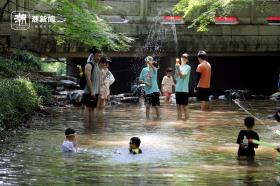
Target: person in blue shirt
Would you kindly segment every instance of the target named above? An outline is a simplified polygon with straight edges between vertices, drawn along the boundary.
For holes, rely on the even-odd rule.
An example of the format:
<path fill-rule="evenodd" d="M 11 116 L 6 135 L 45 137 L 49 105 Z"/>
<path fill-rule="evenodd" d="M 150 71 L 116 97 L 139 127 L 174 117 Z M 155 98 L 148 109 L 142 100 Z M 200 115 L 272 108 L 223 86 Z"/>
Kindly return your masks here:
<path fill-rule="evenodd" d="M 177 120 L 182 120 L 187 120 L 189 116 L 188 113 L 188 103 L 189 83 L 191 68 L 189 64 L 188 66 L 189 60 L 189 56 L 187 53 L 183 53 L 181 57 L 181 65 L 175 65 L 175 78 L 176 82 L 175 91 L 176 100 L 177 108 Z M 184 119 L 182 118 L 183 112 L 184 114 Z"/>
<path fill-rule="evenodd" d="M 153 57 L 149 56 L 145 58 L 145 63 L 146 61 L 147 66 L 143 68 L 140 74 L 139 80 L 140 82 L 145 84 L 145 89 L 144 87 L 145 92 L 145 96 L 146 114 L 146 118 L 149 119 L 150 113 L 150 108 L 152 105 L 155 109 L 156 113 L 156 119 L 159 119 L 160 117 L 159 108 L 160 104 L 159 97 L 159 91 L 157 79 L 157 69 L 154 64 L 155 63 Z"/>

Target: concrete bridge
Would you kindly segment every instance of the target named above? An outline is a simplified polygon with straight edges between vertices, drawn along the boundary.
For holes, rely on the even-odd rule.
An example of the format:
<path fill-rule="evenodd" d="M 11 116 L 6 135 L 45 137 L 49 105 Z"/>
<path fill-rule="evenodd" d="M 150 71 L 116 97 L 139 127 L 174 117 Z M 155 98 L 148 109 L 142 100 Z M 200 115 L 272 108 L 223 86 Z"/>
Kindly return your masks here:
<path fill-rule="evenodd" d="M 208 33 L 198 33 L 194 30 L 188 29 L 191 20 L 187 20 L 182 24 L 173 25 L 167 24 L 161 24 L 163 21 L 163 16 L 170 16 L 170 10 L 179 0 L 100 0 L 101 3 L 112 7 L 111 11 L 102 12 L 102 15 L 111 22 L 116 31 L 126 33 L 136 39 L 130 51 L 124 52 L 108 52 L 108 55 L 112 57 L 114 64 L 111 69 L 116 72 L 117 77 L 126 82 L 114 86 L 115 93 L 121 90 L 126 90 L 131 80 L 135 78 L 141 67 L 141 58 L 147 54 L 151 54 L 158 57 L 161 65 L 160 78 L 164 75 L 164 70 L 166 67 L 173 66 L 175 57 L 182 52 L 187 52 L 193 55 L 199 50 L 203 49 L 209 53 L 214 73 L 212 86 L 217 90 L 228 88 L 247 88 L 257 91 L 262 84 L 261 92 L 274 90 L 280 69 L 279 53 L 280 49 L 280 25 L 269 25 L 266 18 L 270 16 L 280 16 L 280 1 L 268 1 L 263 9 L 262 5 L 263 1 L 255 1 L 251 6 L 241 10 L 236 11 L 231 15 L 238 17 L 240 21 L 237 25 L 210 25 Z M 68 66 L 68 73 L 73 75 L 77 74 L 76 64 L 84 63 L 87 56 L 87 48 L 77 43 L 73 43 L 62 46 L 57 46 L 53 36 L 48 29 L 47 26 L 39 27 L 32 25 L 28 31 L 16 31 L 11 29 L 9 12 L 16 10 L 28 10 L 32 13 L 31 9 L 41 9 L 40 5 L 36 4 L 30 0 L 13 0 L 15 3 L 9 3 L 0 28 L 0 42 L 2 46 L 6 46 L 26 49 L 39 52 L 43 56 L 62 57 L 67 58 Z M 196 77 L 194 73 L 197 63 L 194 57 L 191 63 L 193 70 L 192 83 Z M 176 33 L 178 46 L 176 46 L 175 29 Z M 265 76 L 258 76 L 261 74 Z"/>

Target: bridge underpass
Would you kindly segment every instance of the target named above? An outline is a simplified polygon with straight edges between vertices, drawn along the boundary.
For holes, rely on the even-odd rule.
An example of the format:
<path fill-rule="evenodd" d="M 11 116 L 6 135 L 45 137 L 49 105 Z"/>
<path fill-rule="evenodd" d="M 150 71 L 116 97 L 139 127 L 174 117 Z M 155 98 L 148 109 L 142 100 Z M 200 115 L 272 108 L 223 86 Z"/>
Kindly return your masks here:
<path fill-rule="evenodd" d="M 262 11 L 259 7 L 262 2 L 256 3 L 254 7 L 250 7 L 245 10 L 235 12 L 233 15 L 238 17 L 241 22 L 237 25 L 210 25 L 209 32 L 203 33 L 198 33 L 193 30 L 187 29 L 189 24 L 188 19 L 184 24 L 176 25 L 177 36 L 178 40 L 178 51 L 175 51 L 174 35 L 171 29 L 171 25 L 155 25 L 154 18 L 160 19 L 162 16 L 167 15 L 165 10 L 169 10 L 178 0 L 164 0 L 160 1 L 154 0 L 126 0 L 112 1 L 106 0 L 101 2 L 106 4 L 112 6 L 112 10 L 102 13 L 109 19 L 117 19 L 122 16 L 129 21 L 125 24 L 112 24 L 116 31 L 126 33 L 130 36 L 137 39 L 130 50 L 126 52 L 118 52 L 106 51 L 107 55 L 111 57 L 114 63 L 111 68 L 116 72 L 117 79 L 121 79 L 112 88 L 114 93 L 125 92 L 129 91 L 131 82 L 138 76 L 140 70 L 134 68 L 145 55 L 153 55 L 159 58 L 161 67 L 159 73 L 159 81 L 164 74 L 165 68 L 174 66 L 176 53 L 188 52 L 194 57 L 198 50 L 206 50 L 210 56 L 210 61 L 213 67 L 213 88 L 217 93 L 222 91 L 219 89 L 236 88 L 247 88 L 265 93 L 268 92 L 274 92 L 275 81 L 278 77 L 279 68 L 280 34 L 280 25 L 268 25 L 265 19 L 269 16 L 279 16 L 280 1 L 272 1 L 267 4 L 267 11 Z M 82 45 L 75 43 L 59 46 L 55 42 L 54 37 L 49 31 L 47 27 L 39 28 L 32 27 L 27 31 L 16 31 L 10 29 L 9 15 L 6 15 L 6 22 L 2 22 L 0 28 L 0 37 L 1 43 L 10 47 L 25 49 L 38 52 L 43 57 L 60 57 L 67 58 L 68 67 L 67 68 L 68 75 L 77 75 L 77 69 L 75 65 L 85 63 L 88 54 L 87 52 L 88 48 Z M 164 37 L 160 38 L 162 51 L 155 54 L 154 51 L 148 52 L 141 52 L 146 43 L 146 39 L 151 31 L 157 32 L 164 31 Z M 194 72 L 197 63 L 195 58 L 192 58 L 191 65 Z M 25 10 L 11 4 L 9 10 Z M 23 6 L 33 7 L 38 5 L 33 5 L 25 0 Z M 191 79 L 191 86 L 194 86 L 195 72 Z M 261 86 L 259 86 L 251 79 L 258 79 Z M 263 78 L 259 78 L 261 73 L 265 74 Z M 132 67 L 132 71 L 125 71 Z M 253 67 L 258 70 L 252 70 Z M 245 75 L 248 71 L 248 77 Z M 158 28 L 153 30 L 150 28 Z"/>

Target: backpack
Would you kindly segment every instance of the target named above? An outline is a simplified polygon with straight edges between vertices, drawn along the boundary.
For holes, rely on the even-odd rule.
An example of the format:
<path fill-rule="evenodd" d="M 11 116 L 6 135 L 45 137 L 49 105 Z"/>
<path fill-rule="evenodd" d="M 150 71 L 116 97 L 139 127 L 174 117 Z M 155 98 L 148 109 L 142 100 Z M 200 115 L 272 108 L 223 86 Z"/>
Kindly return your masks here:
<path fill-rule="evenodd" d="M 82 89 L 83 91 L 86 85 L 85 69 L 85 66 L 82 70 L 82 72 L 80 72 L 80 78 L 79 83 L 81 91 Z M 92 74 L 94 69 L 94 65 L 93 62 L 87 62 L 88 65 L 89 63 L 92 67 L 91 72 L 91 76 Z"/>

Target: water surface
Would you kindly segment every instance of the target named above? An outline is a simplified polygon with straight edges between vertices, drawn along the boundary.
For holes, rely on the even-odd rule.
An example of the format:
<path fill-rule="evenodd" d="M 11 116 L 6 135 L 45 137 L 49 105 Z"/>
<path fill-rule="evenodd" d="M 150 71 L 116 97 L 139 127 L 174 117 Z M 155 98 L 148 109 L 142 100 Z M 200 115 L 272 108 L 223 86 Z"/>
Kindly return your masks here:
<path fill-rule="evenodd" d="M 31 126 L 37 126 L 15 137 L 12 142 L 2 145 L 0 152 L 0 185 L 116 185 L 276 185 L 280 177 L 280 159 L 276 151 L 270 148 L 260 146 L 256 151 L 256 159 L 254 163 L 236 161 L 237 144 L 235 144 L 239 130 L 243 129 L 243 119 L 247 114 L 238 107 L 232 103 L 216 101 L 211 103 L 212 112 L 199 112 L 199 103 L 190 103 L 190 119 L 186 121 L 176 121 L 176 110 L 174 105 L 161 105 L 161 121 L 145 121 L 145 109 L 142 103 L 138 105 L 126 105 L 108 108 L 105 114 L 106 118 L 89 126 L 85 123 L 82 109 L 75 107 L 54 109 L 52 117 L 45 119 L 32 121 Z M 244 107 L 261 119 L 263 123 L 257 121 L 255 128 L 262 140 L 276 144 L 280 142 L 280 137 L 272 132 L 273 127 L 280 128 L 280 124 L 273 121 L 265 120 L 266 116 L 274 112 L 278 106 L 276 102 L 266 101 L 254 101 L 242 103 Z M 62 155 L 59 147 L 64 139 L 64 129 L 71 126 L 77 131 L 80 149 L 78 154 L 71 156 Z M 142 142 L 141 147 L 143 154 L 135 156 L 128 154 L 128 143 L 131 136 L 139 136 Z"/>

